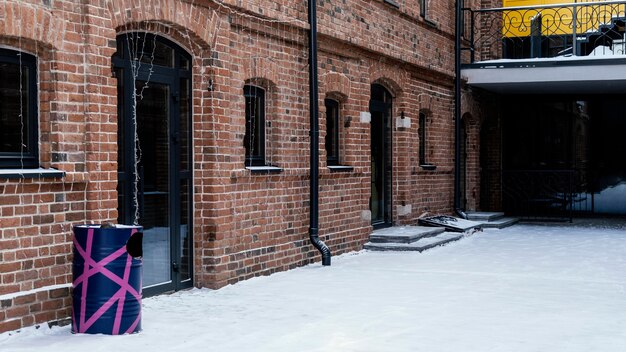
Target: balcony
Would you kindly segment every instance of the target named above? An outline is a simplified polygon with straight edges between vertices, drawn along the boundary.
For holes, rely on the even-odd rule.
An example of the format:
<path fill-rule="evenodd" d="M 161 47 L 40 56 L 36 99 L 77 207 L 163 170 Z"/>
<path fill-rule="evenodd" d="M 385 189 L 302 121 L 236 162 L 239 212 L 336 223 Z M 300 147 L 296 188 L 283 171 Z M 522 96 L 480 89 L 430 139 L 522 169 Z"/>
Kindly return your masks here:
<path fill-rule="evenodd" d="M 469 85 L 501 93 L 614 93 L 626 91 L 626 1 L 591 1 L 573 3 L 481 9 L 464 8 L 462 15 L 462 43 L 461 52 L 462 76 Z"/>

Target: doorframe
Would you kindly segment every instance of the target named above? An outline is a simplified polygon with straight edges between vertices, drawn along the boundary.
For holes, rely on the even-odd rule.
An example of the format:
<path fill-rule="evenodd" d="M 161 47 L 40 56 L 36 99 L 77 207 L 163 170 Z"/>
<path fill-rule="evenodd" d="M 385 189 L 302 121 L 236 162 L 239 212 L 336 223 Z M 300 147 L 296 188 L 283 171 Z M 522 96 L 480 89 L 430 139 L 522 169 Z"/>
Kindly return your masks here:
<path fill-rule="evenodd" d="M 370 87 L 371 92 L 375 86 L 377 86 L 383 89 L 385 93 L 389 95 L 391 102 L 385 102 L 378 100 L 374 100 L 370 95 L 369 106 L 369 113 L 378 112 L 384 114 L 383 119 L 387 117 L 389 125 L 389 140 L 386 141 L 387 135 L 385 132 L 383 139 L 383 149 L 385 149 L 385 142 L 388 142 L 388 150 L 383 151 L 389 158 L 390 169 L 389 170 L 389 180 L 384 180 L 383 185 L 384 199 L 388 195 L 389 203 L 388 219 L 385 220 L 386 207 L 383 207 L 383 221 L 376 223 L 372 222 L 373 229 L 377 229 L 391 227 L 393 226 L 393 218 L 394 214 L 393 209 L 393 177 L 394 173 L 393 152 L 393 130 L 394 126 L 393 121 L 393 101 L 395 98 L 389 89 L 383 85 L 378 83 L 373 83 Z M 371 144 L 372 123 L 370 121 L 370 146 Z M 370 208 L 371 206 L 371 177 L 370 179 Z M 383 164 L 383 175 L 387 172 Z M 383 126 L 385 126 L 384 119 L 383 121 Z"/>
<path fill-rule="evenodd" d="M 125 173 L 124 191 L 126 195 L 133 195 L 132 178 L 134 171 L 129 165 L 134 165 L 136 149 L 132 118 L 132 104 L 127 103 L 127 98 L 133 95 L 127 90 L 133 86 L 130 60 L 125 57 L 128 43 L 126 39 L 128 35 L 145 35 L 144 41 L 155 41 L 166 45 L 174 51 L 174 67 L 168 67 L 153 65 L 148 69 L 148 65 L 144 63 L 137 75 L 136 81 L 146 81 L 170 86 L 168 126 L 169 135 L 168 144 L 168 170 L 169 174 L 168 187 L 169 228 L 170 244 L 170 281 L 142 288 L 144 297 L 193 287 L 194 268 L 193 213 L 194 206 L 193 185 L 193 105 L 192 56 L 179 45 L 162 36 L 142 31 L 135 31 L 120 34 L 116 38 L 118 51 L 113 55 L 112 62 L 119 88 L 122 81 L 121 89 L 118 89 L 118 122 L 124 124 L 124 171 L 118 170 L 118 181 L 121 172 Z M 181 218 L 183 210 L 180 206 L 181 198 L 180 194 L 181 183 L 187 179 L 188 206 L 186 210 L 188 221 L 187 232 L 189 244 L 189 279 L 181 280 L 181 273 L 173 266 L 175 261 L 180 269 L 182 253 L 181 240 Z M 188 101 L 187 133 L 188 169 L 184 171 L 178 169 L 181 157 L 180 132 L 181 115 L 180 104 L 181 79 L 187 79 L 189 96 Z M 132 223 L 135 209 L 130 198 L 125 196 L 126 213 L 117 215 L 124 218 L 124 223 Z M 187 69 L 181 67 L 181 58 L 186 59 L 189 64 Z M 139 201 L 140 213 L 143 202 Z M 120 146 L 119 139 L 116 145 Z"/>

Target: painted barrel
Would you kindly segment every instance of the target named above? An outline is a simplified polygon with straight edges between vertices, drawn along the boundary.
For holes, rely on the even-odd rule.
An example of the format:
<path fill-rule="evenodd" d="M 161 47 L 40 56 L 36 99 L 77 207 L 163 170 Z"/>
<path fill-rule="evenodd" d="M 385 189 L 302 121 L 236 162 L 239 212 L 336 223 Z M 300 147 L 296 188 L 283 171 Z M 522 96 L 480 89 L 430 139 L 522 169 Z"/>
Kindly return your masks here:
<path fill-rule="evenodd" d="M 142 227 L 118 225 L 111 227 L 96 225 L 79 225 L 74 227 L 73 291 L 72 296 L 72 332 L 77 333 L 118 335 L 139 332 L 141 328 L 142 248 Z"/>

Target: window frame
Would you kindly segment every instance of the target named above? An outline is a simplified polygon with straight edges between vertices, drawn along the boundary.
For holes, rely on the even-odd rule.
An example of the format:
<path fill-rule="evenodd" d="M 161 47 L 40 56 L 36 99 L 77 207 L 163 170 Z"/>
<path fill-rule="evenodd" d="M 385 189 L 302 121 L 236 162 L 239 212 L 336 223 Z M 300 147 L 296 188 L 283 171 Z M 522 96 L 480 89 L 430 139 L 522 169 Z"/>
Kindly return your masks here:
<path fill-rule="evenodd" d="M 425 111 L 419 111 L 418 127 L 419 149 L 419 165 L 428 165 L 426 158 L 426 151 L 427 145 L 426 141 L 427 137 L 426 125 L 427 115 Z"/>
<path fill-rule="evenodd" d="M 37 62 L 37 58 L 33 55 L 21 51 L 4 48 L 0 48 L 0 62 L 17 65 L 27 69 L 29 73 L 26 90 L 28 95 L 27 110 L 28 116 L 24 117 L 27 121 L 28 130 L 24 133 L 28 137 L 27 146 L 27 152 L 0 152 L 0 169 L 33 169 L 39 167 L 39 139 L 38 130 L 39 126 L 38 119 L 38 100 L 37 81 L 38 77 Z"/>
<path fill-rule="evenodd" d="M 340 102 L 331 98 L 326 98 L 324 102 L 326 110 L 326 130 L 325 145 L 327 165 L 332 166 L 340 165 L 340 122 L 339 124 L 340 116 Z M 332 110 L 334 113 L 334 120 L 332 126 L 329 126 L 329 117 Z M 331 140 L 330 144 L 332 147 L 333 143 L 336 147 L 333 154 L 329 149 L 329 137 Z M 333 128 L 332 133 L 329 133 L 331 127 Z"/>
<path fill-rule="evenodd" d="M 266 101 L 266 91 L 264 88 L 250 84 L 246 84 L 243 89 L 245 105 L 245 133 L 243 142 L 245 150 L 245 159 L 244 163 L 246 167 L 257 166 L 266 166 L 266 133 L 265 129 Z M 261 101 L 254 107 L 261 107 L 256 117 L 258 122 L 255 126 L 258 125 L 260 131 L 254 136 L 260 139 L 259 144 L 261 150 L 254 154 L 250 153 L 249 147 L 246 143 L 249 137 L 252 126 L 252 116 L 250 113 L 249 107 L 253 98 Z M 258 144 L 253 141 L 252 145 Z"/>
<path fill-rule="evenodd" d="M 420 16 L 425 19 L 427 18 L 428 2 L 428 0 L 420 0 Z"/>

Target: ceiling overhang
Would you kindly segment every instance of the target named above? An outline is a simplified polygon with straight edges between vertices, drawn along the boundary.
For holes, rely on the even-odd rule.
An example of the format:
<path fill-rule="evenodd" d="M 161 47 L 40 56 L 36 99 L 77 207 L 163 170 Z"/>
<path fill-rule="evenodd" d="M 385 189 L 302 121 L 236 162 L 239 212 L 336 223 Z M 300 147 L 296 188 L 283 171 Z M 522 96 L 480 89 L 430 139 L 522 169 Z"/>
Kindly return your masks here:
<path fill-rule="evenodd" d="M 612 57 L 564 57 L 545 59 L 497 60 L 485 61 L 463 66 L 461 72 L 462 79 L 466 81 L 468 85 L 503 94 L 615 94 L 626 93 L 626 55 L 618 58 Z"/>

